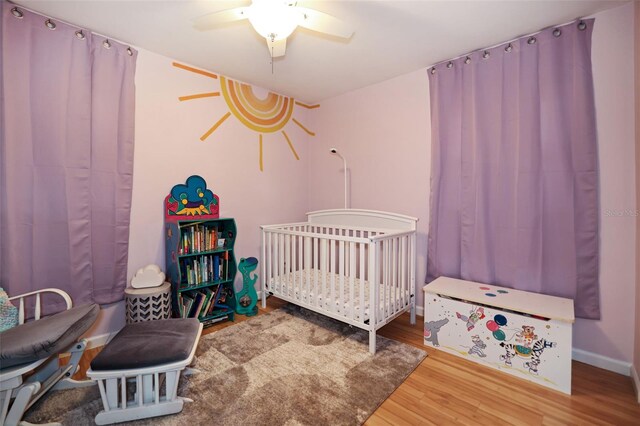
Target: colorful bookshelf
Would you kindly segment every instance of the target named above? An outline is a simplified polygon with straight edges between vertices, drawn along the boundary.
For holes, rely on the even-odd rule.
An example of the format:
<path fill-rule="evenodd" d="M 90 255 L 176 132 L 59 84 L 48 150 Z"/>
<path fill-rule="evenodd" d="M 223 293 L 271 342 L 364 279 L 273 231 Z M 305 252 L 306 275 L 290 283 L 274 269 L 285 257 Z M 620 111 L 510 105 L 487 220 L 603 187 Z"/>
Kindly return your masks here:
<path fill-rule="evenodd" d="M 175 185 L 165 200 L 166 264 L 166 274 L 172 289 L 172 311 L 174 317 L 197 318 L 206 326 L 227 319 L 233 320 L 236 304 L 233 284 L 237 270 L 234 252 L 234 247 L 237 230 L 235 221 L 231 218 L 219 218 L 219 197 L 207 188 L 205 180 L 201 177 L 195 175 L 188 178 L 185 184 Z"/>

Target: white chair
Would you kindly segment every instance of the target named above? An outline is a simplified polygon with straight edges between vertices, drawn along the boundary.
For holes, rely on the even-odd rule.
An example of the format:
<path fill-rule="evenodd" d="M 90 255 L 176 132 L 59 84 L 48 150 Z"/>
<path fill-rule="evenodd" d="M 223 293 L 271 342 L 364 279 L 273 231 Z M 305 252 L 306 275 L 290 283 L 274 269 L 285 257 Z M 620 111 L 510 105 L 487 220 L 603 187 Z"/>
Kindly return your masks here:
<path fill-rule="evenodd" d="M 99 311 L 99 306 L 95 304 L 72 308 L 72 301 L 68 294 L 62 290 L 49 288 L 8 298 L 19 303 L 19 325 L 0 334 L 0 425 L 8 426 L 30 424 L 21 420 L 25 412 L 49 390 L 94 385 L 91 380 L 79 381 L 70 378 L 77 370 L 78 364 L 86 347 L 86 339 L 77 340 L 94 323 Z M 53 293 L 61 296 L 66 304 L 66 309 L 53 315 L 41 318 L 41 296 L 45 293 Z M 30 297 L 35 298 L 33 320 L 27 321 L 30 316 L 26 311 L 25 300 Z M 63 366 L 59 366 L 58 354 L 71 353 L 69 363 Z M 24 374 L 30 374 L 27 378 L 23 380 Z"/>

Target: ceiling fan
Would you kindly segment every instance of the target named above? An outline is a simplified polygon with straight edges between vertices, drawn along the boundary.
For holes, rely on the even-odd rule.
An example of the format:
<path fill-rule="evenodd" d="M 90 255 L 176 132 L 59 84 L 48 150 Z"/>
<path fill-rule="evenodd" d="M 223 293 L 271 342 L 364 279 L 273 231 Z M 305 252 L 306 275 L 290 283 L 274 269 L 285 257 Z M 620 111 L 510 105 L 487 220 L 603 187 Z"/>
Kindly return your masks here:
<path fill-rule="evenodd" d="M 349 39 L 353 34 L 353 30 L 345 23 L 339 19 L 320 11 L 298 6 L 296 2 L 277 0 L 253 0 L 250 6 L 242 7 L 215 12 L 197 18 L 194 23 L 195 29 L 203 31 L 210 30 L 225 23 L 247 19 L 261 36 L 265 37 L 269 51 L 272 57 L 284 56 L 286 48 L 286 38 L 299 26 L 318 32 L 342 38 Z"/>

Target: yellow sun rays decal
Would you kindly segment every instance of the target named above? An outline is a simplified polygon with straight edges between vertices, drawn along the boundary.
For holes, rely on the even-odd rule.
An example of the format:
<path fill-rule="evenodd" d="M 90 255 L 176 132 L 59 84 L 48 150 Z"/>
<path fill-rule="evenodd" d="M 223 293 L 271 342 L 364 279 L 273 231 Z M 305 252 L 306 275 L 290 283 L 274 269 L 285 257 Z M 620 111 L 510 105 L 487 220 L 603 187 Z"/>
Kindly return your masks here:
<path fill-rule="evenodd" d="M 288 145 L 295 159 L 299 161 L 299 157 L 289 136 L 283 129 L 291 121 L 312 137 L 316 135 L 292 116 L 296 105 L 308 109 L 316 109 L 319 105 L 307 105 L 289 97 L 270 92 L 263 98 L 256 96 L 251 85 L 242 83 L 205 71 L 174 62 L 173 66 L 214 79 L 218 79 L 220 83 L 220 91 L 192 94 L 177 98 L 182 101 L 222 96 L 230 110 L 221 117 L 199 138 L 203 142 L 211 135 L 232 115 L 246 127 L 259 133 L 259 168 L 263 172 L 263 134 L 280 132 Z"/>

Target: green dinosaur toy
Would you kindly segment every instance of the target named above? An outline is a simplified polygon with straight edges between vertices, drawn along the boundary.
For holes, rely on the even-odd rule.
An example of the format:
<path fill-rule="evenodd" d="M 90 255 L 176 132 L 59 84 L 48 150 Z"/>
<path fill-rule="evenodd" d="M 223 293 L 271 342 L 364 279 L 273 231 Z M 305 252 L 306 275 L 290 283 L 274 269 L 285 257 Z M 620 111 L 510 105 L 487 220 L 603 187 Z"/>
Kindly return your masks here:
<path fill-rule="evenodd" d="M 236 293 L 236 312 L 241 315 L 252 316 L 256 315 L 258 312 L 258 307 L 256 306 L 258 298 L 254 285 L 258 278 L 257 274 L 250 274 L 258 267 L 258 261 L 254 256 L 246 259 L 242 258 L 239 263 L 238 268 L 242 274 L 243 278 L 243 286 L 241 290 Z"/>

